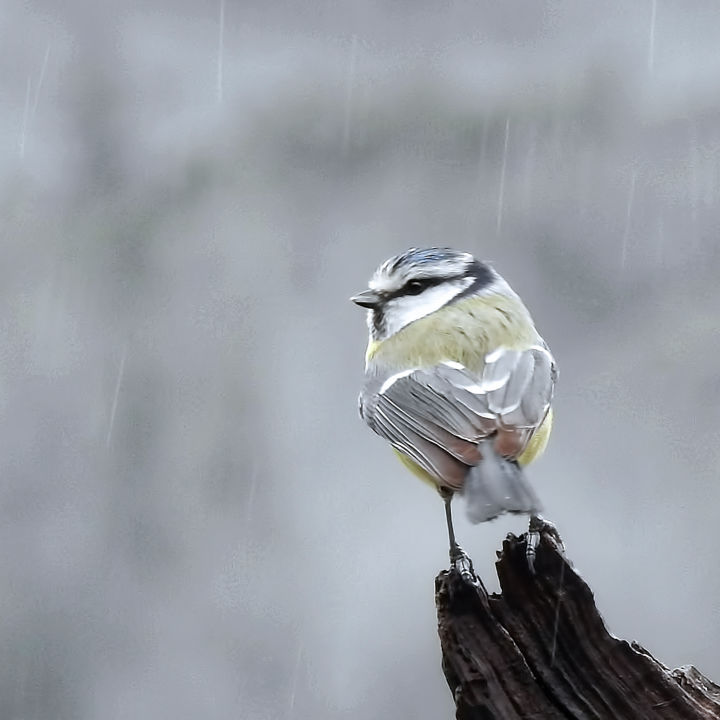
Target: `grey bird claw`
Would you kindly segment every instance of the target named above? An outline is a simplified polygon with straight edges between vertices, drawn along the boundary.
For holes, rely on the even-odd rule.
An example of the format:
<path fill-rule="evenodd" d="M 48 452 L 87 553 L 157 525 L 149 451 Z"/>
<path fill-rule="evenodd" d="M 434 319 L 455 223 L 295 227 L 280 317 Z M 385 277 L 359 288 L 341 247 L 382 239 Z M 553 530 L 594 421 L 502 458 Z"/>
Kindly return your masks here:
<path fill-rule="evenodd" d="M 560 553 L 565 556 L 565 548 L 561 537 L 555 525 L 539 515 L 533 515 L 530 519 L 526 540 L 526 557 L 528 565 L 531 574 L 535 575 L 535 559 L 542 534 L 549 538 Z"/>
<path fill-rule="evenodd" d="M 451 568 L 457 571 L 460 575 L 463 581 L 473 585 L 477 584 L 477 578 L 474 571 L 473 563 L 467 554 L 457 545 L 450 553 L 450 558 Z"/>

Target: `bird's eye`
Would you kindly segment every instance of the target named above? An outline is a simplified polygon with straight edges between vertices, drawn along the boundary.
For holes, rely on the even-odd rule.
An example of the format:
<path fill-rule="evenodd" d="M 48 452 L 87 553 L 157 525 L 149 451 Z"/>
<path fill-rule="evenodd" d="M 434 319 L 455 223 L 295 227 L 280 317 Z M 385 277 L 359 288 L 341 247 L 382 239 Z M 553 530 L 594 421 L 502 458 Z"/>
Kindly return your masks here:
<path fill-rule="evenodd" d="M 405 286 L 405 295 L 416 295 L 422 292 L 428 286 L 427 282 L 419 280 L 413 280 L 408 282 Z"/>

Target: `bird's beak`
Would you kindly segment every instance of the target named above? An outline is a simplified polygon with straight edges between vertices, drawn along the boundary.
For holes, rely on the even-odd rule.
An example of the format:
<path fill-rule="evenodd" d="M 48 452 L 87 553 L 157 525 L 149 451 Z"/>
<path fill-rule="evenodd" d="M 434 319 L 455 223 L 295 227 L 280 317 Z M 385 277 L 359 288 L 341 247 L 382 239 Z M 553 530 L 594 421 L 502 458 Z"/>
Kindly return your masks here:
<path fill-rule="evenodd" d="M 381 297 L 376 291 L 368 289 L 350 298 L 351 301 L 362 307 L 372 309 L 381 303 Z"/>

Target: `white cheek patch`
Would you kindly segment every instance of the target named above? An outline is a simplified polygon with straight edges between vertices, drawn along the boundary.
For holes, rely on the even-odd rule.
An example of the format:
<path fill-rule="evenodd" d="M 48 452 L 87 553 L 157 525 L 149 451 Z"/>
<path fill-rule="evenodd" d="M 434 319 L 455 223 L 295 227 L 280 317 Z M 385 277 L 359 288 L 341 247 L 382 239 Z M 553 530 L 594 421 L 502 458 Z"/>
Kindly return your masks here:
<path fill-rule="evenodd" d="M 443 283 L 427 289 L 418 295 L 412 296 L 402 296 L 389 301 L 384 311 L 385 323 L 385 336 L 389 337 L 410 323 L 428 315 L 444 306 L 469 286 L 473 282 L 473 278 L 469 277 Z"/>

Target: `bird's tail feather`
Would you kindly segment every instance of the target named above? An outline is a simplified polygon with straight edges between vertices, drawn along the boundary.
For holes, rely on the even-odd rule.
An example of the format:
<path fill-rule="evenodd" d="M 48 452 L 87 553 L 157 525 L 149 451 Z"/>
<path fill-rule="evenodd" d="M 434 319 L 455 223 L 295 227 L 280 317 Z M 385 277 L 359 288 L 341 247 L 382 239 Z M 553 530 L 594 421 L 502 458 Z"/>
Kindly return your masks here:
<path fill-rule="evenodd" d="M 521 467 L 497 454 L 493 447 L 492 440 L 481 443 L 480 450 L 483 457 L 479 464 L 470 469 L 466 476 L 462 492 L 466 502 L 466 511 L 468 519 L 473 523 L 478 523 L 492 519 L 506 512 L 536 514 L 541 510 L 540 501 L 527 480 Z"/>

